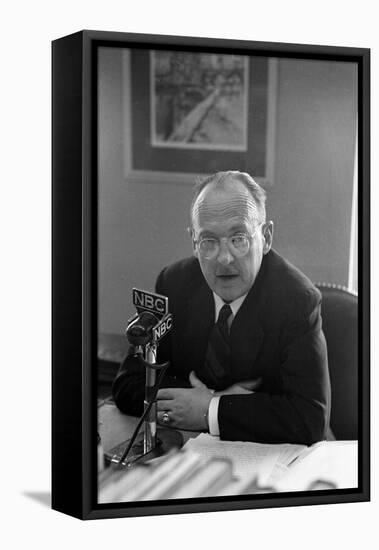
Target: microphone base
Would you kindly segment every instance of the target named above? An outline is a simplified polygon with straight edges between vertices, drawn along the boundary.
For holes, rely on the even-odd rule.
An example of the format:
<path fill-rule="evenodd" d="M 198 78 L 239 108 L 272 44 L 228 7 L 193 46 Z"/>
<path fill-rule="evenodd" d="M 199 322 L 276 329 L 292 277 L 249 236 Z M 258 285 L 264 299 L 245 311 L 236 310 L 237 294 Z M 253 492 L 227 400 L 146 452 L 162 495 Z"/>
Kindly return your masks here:
<path fill-rule="evenodd" d="M 124 467 L 130 467 L 136 462 L 143 463 L 168 453 L 172 449 L 176 448 L 177 449 L 181 448 L 183 444 L 183 437 L 181 433 L 173 429 L 167 428 L 157 428 L 156 443 L 154 448 L 147 453 L 144 453 L 144 438 L 143 434 L 140 434 L 131 448 L 125 463 L 119 465 L 119 461 L 123 454 L 130 440 L 127 440 L 119 444 L 104 454 L 105 464 L 106 466 L 117 465 Z"/>

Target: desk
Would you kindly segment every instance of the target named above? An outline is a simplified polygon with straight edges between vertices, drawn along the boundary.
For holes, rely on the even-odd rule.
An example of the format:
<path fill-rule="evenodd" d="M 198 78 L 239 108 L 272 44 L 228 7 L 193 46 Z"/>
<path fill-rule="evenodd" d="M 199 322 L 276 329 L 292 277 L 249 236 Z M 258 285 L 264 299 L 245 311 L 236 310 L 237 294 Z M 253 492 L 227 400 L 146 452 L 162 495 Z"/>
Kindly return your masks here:
<path fill-rule="evenodd" d="M 311 448 L 305 448 L 304 457 L 298 458 L 299 464 L 287 471 L 287 476 L 274 485 L 276 491 L 298 491 L 303 490 L 310 477 L 323 480 L 339 480 L 341 484 L 336 487 L 341 488 L 348 488 L 357 487 L 358 479 L 358 442 L 346 442 L 326 441 L 315 445 Z M 130 438 L 138 422 L 138 418 L 122 414 L 112 402 L 105 401 L 98 409 L 99 431 L 105 453 L 122 442 Z M 197 436 L 199 432 L 181 431 L 185 444 L 189 439 Z M 312 456 L 319 460 L 312 462 Z M 274 445 L 269 447 L 278 447 Z"/>
<path fill-rule="evenodd" d="M 108 451 L 120 443 L 130 438 L 138 422 L 138 418 L 123 414 L 117 408 L 114 404 L 115 403 L 106 401 L 98 407 L 98 429 L 101 439 L 104 452 Z M 190 437 L 195 437 L 200 432 L 182 430 L 179 432 L 183 435 L 184 444 Z"/>

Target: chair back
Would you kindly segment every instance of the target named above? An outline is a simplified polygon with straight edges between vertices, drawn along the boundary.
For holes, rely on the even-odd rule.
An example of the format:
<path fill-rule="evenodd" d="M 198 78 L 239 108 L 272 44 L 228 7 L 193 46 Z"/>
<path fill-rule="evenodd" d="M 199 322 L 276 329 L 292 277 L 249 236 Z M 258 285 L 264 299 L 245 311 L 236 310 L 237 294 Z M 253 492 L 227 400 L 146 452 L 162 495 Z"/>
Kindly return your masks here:
<path fill-rule="evenodd" d="M 322 304 L 321 309 L 323 324 L 323 329 L 327 343 L 329 368 L 331 384 L 331 418 L 330 422 L 331 428 L 337 440 L 346 440 L 357 439 L 358 435 L 358 324 L 357 320 L 358 312 L 358 296 L 341 286 L 322 283 L 316 283 L 322 294 Z"/>

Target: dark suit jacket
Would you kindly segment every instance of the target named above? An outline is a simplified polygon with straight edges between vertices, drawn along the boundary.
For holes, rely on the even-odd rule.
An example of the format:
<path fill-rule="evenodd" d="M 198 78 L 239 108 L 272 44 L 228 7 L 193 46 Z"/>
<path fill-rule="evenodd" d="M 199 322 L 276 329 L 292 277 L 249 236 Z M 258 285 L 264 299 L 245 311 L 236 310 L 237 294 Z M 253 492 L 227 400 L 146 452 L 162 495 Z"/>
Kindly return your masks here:
<path fill-rule="evenodd" d="M 232 365 L 230 377 L 219 382 L 217 389 L 222 389 L 231 384 L 245 380 L 262 378 L 262 384 L 253 394 L 222 396 L 219 403 L 218 416 L 221 439 L 277 443 L 284 442 L 311 444 L 326 437 L 330 413 L 330 389 L 325 338 L 322 331 L 320 311 L 321 295 L 308 278 L 274 251 L 270 251 L 263 259 L 259 273 L 254 284 L 230 326 Z M 210 332 L 214 323 L 214 298 L 201 272 L 198 260 L 192 257 L 173 264 L 162 271 L 157 280 L 156 291 L 169 298 L 169 310 L 173 315 L 174 328 L 159 344 L 159 360 L 170 359 L 170 368 L 162 386 L 188 386 L 188 375 L 193 369 L 204 383 L 211 384 L 204 369 L 204 359 Z M 144 374 L 140 368 L 123 364 L 114 383 L 113 392 L 116 403 L 122 411 L 133 414 L 141 414 L 143 399 Z"/>

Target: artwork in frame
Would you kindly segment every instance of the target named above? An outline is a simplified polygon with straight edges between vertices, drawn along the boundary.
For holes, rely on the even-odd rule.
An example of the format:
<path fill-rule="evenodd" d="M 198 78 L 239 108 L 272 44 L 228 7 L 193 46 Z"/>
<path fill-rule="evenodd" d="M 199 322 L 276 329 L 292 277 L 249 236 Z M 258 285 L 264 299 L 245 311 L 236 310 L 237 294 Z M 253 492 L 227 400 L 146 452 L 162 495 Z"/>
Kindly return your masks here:
<path fill-rule="evenodd" d="M 124 53 L 125 127 L 130 139 L 125 144 L 125 177 L 131 181 L 159 181 L 163 178 L 169 181 L 191 183 L 196 175 L 206 175 L 218 169 L 234 166 L 249 172 L 259 181 L 267 185 L 272 184 L 274 176 L 277 64 L 275 57 L 265 57 L 171 51 L 130 49 Z"/>
<path fill-rule="evenodd" d="M 247 151 L 247 128 L 249 119 L 247 114 L 248 96 L 248 58 L 243 56 L 224 55 L 167 51 L 150 51 L 150 99 L 151 109 L 150 116 L 151 144 L 155 147 L 163 147 Z"/>
<path fill-rule="evenodd" d="M 52 508 L 85 519 L 365 501 L 370 499 L 369 374 L 369 143 L 369 50 L 362 49 L 83 31 L 53 42 L 53 299 Z M 185 222 L 192 196 L 191 185 L 202 175 L 225 170 L 247 171 L 266 189 L 268 208 L 278 230 L 274 246 L 312 280 L 322 296 L 323 329 L 327 340 L 332 400 L 329 431 L 325 441 L 274 437 L 260 438 L 215 437 L 201 430 L 169 425 L 172 411 L 157 411 L 159 385 L 168 365 L 158 360 L 172 332 L 184 329 L 186 316 L 154 285 L 161 268 L 193 253 Z M 129 394 L 128 399 L 139 403 L 133 414 L 123 406 L 114 383 L 121 364 L 137 371 L 144 391 Z M 305 404 L 285 388 L 266 391 L 274 368 L 270 363 L 254 393 L 274 404 L 284 396 L 297 407 Z M 276 357 L 274 343 L 287 337 L 284 333 L 272 340 L 274 317 L 257 327 L 255 333 L 261 340 L 261 353 Z M 187 344 L 184 337 L 182 362 L 202 346 L 200 336 Z M 192 307 L 199 311 L 191 330 L 203 326 L 203 301 L 194 299 Z M 227 247 L 235 253 L 240 243 L 228 235 Z M 336 319 L 336 300 L 345 313 Z M 271 303 L 281 284 L 266 299 Z M 279 427 L 285 423 L 284 415 L 277 422 Z M 235 429 L 247 419 L 244 414 Z M 301 377 L 304 388 L 309 377 Z"/>

